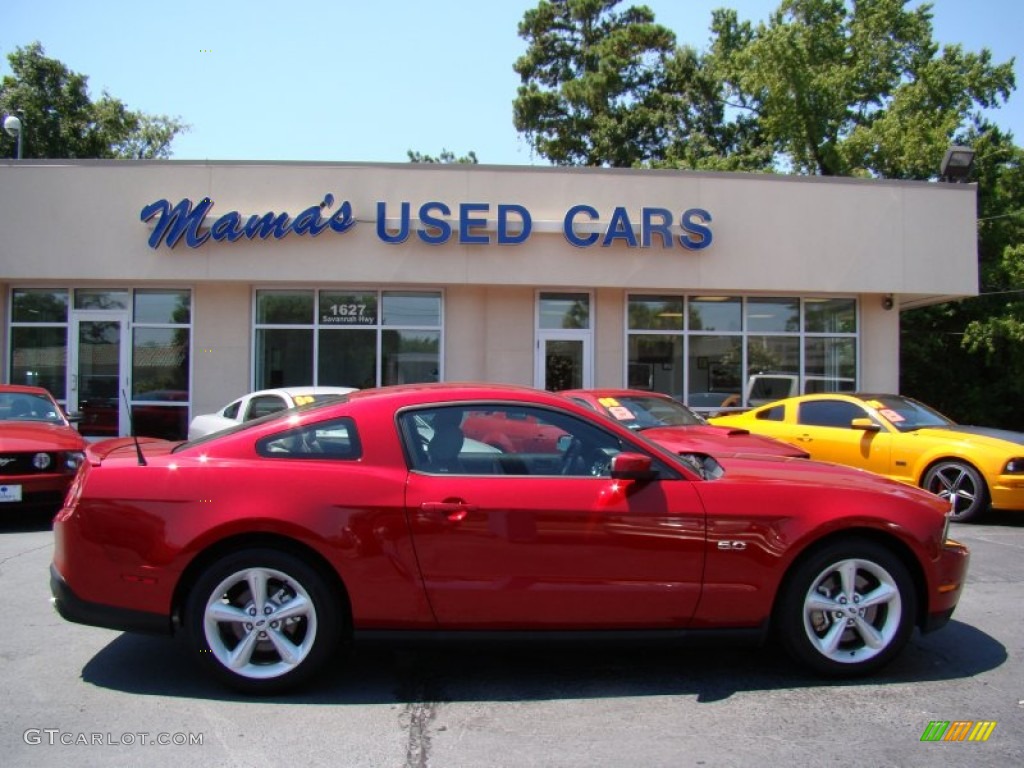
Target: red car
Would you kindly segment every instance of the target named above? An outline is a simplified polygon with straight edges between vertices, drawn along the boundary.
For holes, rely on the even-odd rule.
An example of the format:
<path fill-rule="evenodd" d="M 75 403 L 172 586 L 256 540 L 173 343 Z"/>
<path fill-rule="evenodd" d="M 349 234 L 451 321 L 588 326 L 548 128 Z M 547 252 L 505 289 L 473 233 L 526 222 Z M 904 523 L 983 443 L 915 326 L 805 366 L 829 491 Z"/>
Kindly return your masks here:
<path fill-rule="evenodd" d="M 588 406 L 680 455 L 705 453 L 714 456 L 749 453 L 808 459 L 808 453 L 783 441 L 751 433 L 746 429 L 712 426 L 701 416 L 667 395 L 646 391 L 622 389 L 580 389 L 561 391 L 561 395 Z"/>
<path fill-rule="evenodd" d="M 32 386 L 0 385 L 0 512 L 7 508 L 24 511 L 35 510 L 57 511 L 69 486 L 84 457 L 85 439 L 72 427 L 61 408 L 46 389 Z"/>
<path fill-rule="evenodd" d="M 880 668 L 902 650 L 916 626 L 927 632 L 948 621 L 960 596 L 970 554 L 949 537 L 946 505 L 929 493 L 852 468 L 758 456 L 704 457 L 694 465 L 590 409 L 555 394 L 511 386 L 434 384 L 368 390 L 278 413 L 189 443 L 125 438 L 94 444 L 56 520 L 51 585 L 57 610 L 68 620 L 117 629 L 184 634 L 196 660 L 225 683 L 250 694 L 278 691 L 316 676 L 343 645 L 354 639 L 427 632 L 481 639 L 508 631 L 589 635 L 615 630 L 667 637 L 737 635 L 757 641 L 773 631 L 797 659 L 825 675 L 860 674 Z M 527 417 L 560 434 L 552 450 L 482 451 L 461 430 L 468 413 L 499 412 L 511 422 Z"/>

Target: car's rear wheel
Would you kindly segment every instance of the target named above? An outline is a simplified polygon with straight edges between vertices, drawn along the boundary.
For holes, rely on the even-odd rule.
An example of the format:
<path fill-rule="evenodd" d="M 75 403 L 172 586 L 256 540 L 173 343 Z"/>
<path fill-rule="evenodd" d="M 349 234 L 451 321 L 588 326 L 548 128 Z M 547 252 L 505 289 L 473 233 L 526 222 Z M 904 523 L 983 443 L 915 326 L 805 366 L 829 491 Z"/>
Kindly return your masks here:
<path fill-rule="evenodd" d="M 224 683 L 242 692 L 263 694 L 277 692 L 305 681 L 322 668 L 337 651 L 344 625 L 341 604 L 317 570 L 291 554 L 273 549 L 248 549 L 232 553 L 209 566 L 197 580 L 186 603 L 185 622 L 187 639 L 203 663 Z"/>
<path fill-rule="evenodd" d="M 912 580 L 904 564 L 888 549 L 867 540 L 852 539 L 828 545 L 798 565 L 786 582 L 776 618 L 780 640 L 793 657 L 819 673 L 850 676 L 869 673 L 891 661 L 905 646 L 913 630 L 917 600 Z"/>
<path fill-rule="evenodd" d="M 957 498 L 951 516 L 954 521 L 963 522 L 977 519 L 988 506 L 988 490 L 983 478 L 975 468 L 965 462 L 954 460 L 944 460 L 935 464 L 928 469 L 922 482 L 923 488 L 947 500 L 955 493 Z"/>

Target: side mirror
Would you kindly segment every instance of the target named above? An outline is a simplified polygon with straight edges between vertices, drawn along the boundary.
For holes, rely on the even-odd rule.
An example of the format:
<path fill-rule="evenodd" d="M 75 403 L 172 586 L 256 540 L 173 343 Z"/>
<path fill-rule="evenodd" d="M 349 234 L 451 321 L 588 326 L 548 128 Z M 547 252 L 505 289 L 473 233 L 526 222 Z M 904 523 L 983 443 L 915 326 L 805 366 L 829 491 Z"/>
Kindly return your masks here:
<path fill-rule="evenodd" d="M 860 430 L 868 432 L 877 432 L 881 430 L 881 426 L 871 419 L 864 417 L 862 418 L 856 418 L 851 421 L 850 427 L 856 430 Z"/>
<path fill-rule="evenodd" d="M 614 456 L 611 461 L 611 477 L 615 479 L 644 480 L 649 480 L 657 477 L 657 472 L 653 470 L 651 457 L 646 455 L 637 453 L 623 452 Z"/>

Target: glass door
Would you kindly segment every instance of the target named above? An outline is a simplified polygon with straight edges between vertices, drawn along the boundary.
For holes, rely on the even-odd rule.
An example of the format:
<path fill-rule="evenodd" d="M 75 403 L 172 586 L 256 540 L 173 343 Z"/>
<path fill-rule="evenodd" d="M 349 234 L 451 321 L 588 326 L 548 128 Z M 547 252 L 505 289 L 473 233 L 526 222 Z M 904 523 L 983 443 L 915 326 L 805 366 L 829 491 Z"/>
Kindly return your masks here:
<path fill-rule="evenodd" d="M 590 334 L 567 334 L 563 332 L 541 332 L 538 342 L 538 352 L 535 369 L 537 373 L 535 386 L 550 391 L 557 391 L 569 389 L 588 388 L 592 386 L 590 355 Z"/>
<path fill-rule="evenodd" d="M 593 387 L 592 349 L 593 329 L 591 317 L 591 295 L 587 292 L 539 292 L 538 297 L 536 323 L 537 340 L 535 366 L 535 387 L 552 391 Z"/>
<path fill-rule="evenodd" d="M 81 414 L 78 429 L 84 436 L 98 438 L 125 435 L 129 433 L 124 393 L 130 392 L 128 353 L 130 347 L 128 331 L 129 321 L 127 312 L 92 311 L 72 312 L 69 351 L 67 410 L 71 414 Z"/>

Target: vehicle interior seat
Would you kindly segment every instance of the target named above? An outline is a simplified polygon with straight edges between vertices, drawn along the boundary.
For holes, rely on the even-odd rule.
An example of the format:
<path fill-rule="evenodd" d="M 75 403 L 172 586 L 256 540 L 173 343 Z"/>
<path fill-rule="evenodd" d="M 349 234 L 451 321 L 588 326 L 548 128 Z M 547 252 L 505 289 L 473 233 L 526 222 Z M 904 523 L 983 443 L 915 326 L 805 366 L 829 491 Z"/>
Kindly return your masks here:
<path fill-rule="evenodd" d="M 433 433 L 427 445 L 427 453 L 429 462 L 428 469 L 432 471 L 445 472 L 462 472 L 463 468 L 459 459 L 459 455 L 463 447 L 465 437 L 461 428 L 462 414 L 461 410 L 455 409 L 445 409 L 437 412 L 432 423 Z"/>

